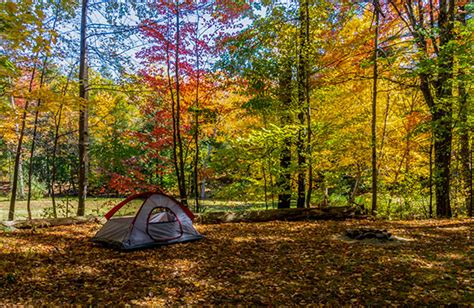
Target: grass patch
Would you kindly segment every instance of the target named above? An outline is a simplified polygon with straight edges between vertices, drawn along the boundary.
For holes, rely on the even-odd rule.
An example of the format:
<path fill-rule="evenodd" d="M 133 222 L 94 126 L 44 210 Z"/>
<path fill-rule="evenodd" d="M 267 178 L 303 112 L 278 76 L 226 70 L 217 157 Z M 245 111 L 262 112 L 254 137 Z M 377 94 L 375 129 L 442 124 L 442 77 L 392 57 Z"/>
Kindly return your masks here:
<path fill-rule="evenodd" d="M 123 199 L 121 198 L 88 198 L 86 202 L 86 215 L 103 215 L 112 207 Z M 52 203 L 51 199 L 42 199 L 32 200 L 30 205 L 33 218 L 45 218 L 52 217 Z M 57 198 L 57 211 L 59 217 L 74 216 L 77 210 L 77 205 L 78 203 L 77 198 Z M 27 218 L 27 201 L 23 200 L 16 201 L 15 212 L 15 219 L 19 220 Z M 8 216 L 9 206 L 9 199 L 0 200 L 0 220 L 6 220 Z M 67 211 L 69 215 L 66 215 Z"/>
<path fill-rule="evenodd" d="M 221 201 L 217 200 L 205 200 L 200 203 L 201 209 L 205 212 L 222 211 L 233 210 L 231 211 L 254 210 L 261 210 L 266 208 L 264 202 Z M 125 199 L 123 198 L 88 198 L 86 201 L 86 210 L 84 214 L 98 216 L 103 215 L 115 205 Z M 52 200 L 44 198 L 31 201 L 32 218 L 47 218 L 52 217 Z M 57 209 L 58 217 L 75 216 L 78 202 L 76 198 L 57 198 Z M 20 220 L 27 218 L 27 202 L 24 200 L 17 200 L 15 210 L 15 219 Z M 9 199 L 4 198 L 0 200 L 0 220 L 7 220 L 9 208 Z M 194 209 L 194 204 L 191 204 L 191 209 Z M 272 208 L 270 203 L 268 208 Z"/>

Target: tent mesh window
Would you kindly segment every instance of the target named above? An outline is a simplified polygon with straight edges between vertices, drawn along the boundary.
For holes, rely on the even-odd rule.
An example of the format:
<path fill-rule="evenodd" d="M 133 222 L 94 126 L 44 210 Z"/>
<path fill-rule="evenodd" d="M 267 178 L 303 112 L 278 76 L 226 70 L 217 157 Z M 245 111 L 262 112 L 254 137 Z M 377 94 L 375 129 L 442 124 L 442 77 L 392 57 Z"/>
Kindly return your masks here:
<path fill-rule="evenodd" d="M 151 211 L 148 220 L 149 225 L 150 224 L 165 223 L 177 222 L 177 218 L 175 213 L 170 210 L 170 209 L 162 207 L 156 207 Z"/>
<path fill-rule="evenodd" d="M 181 223 L 174 212 L 168 208 L 160 207 L 156 207 L 149 213 L 147 224 L 146 231 L 152 240 L 157 241 L 163 241 L 174 240 L 180 238 L 183 234 L 183 229 Z"/>
<path fill-rule="evenodd" d="M 129 217 L 135 217 L 142 205 L 145 201 L 145 199 L 133 199 L 120 208 L 111 218 L 112 219 L 116 218 Z"/>

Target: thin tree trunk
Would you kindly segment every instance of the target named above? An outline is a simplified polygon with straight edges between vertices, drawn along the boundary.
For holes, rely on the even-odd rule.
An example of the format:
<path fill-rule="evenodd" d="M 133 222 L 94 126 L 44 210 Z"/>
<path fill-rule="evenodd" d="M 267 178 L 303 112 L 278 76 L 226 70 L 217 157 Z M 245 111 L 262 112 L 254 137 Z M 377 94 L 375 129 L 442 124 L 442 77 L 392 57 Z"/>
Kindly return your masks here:
<path fill-rule="evenodd" d="M 61 122 L 64 103 L 64 98 L 66 95 L 70 80 L 73 72 L 73 67 L 69 74 L 65 85 L 62 92 L 62 97 L 58 112 L 57 113 L 54 118 L 55 120 L 55 131 L 54 135 L 52 156 L 51 165 L 52 170 L 51 171 L 51 194 L 53 210 L 56 214 L 57 205 L 56 204 L 55 186 L 57 169 L 56 162 L 57 149 L 60 136 L 59 134 L 59 130 Z M 66 218 L 68 215 L 68 207 L 66 209 Z M 60 194 L 61 192 L 61 185 L 60 187 Z M 68 202 L 67 205 L 68 206 Z"/>
<path fill-rule="evenodd" d="M 31 207 L 32 185 L 33 163 L 34 154 L 36 145 L 37 132 L 39 115 L 41 104 L 41 98 L 37 100 L 37 104 L 35 113 L 33 129 L 33 133 L 30 151 L 29 163 L 28 176 L 28 186 L 27 207 L 28 217 L 31 221 Z M 46 72 L 48 57 L 49 56 L 45 55 L 42 65 L 42 69 L 41 70 L 39 88 L 42 89 Z M 59 11 L 56 11 L 54 21 L 52 27 L 53 32 L 56 28 L 56 24 Z M 54 218 L 57 218 L 56 208 L 53 206 L 53 214 Z"/>
<path fill-rule="evenodd" d="M 16 151 L 14 166 L 12 186 L 12 192 L 10 202 L 9 212 L 8 216 L 8 220 L 12 220 L 14 219 L 16 199 L 17 190 L 17 186 L 19 171 L 19 167 L 21 163 L 22 146 L 25 130 L 26 124 L 26 120 L 29 104 L 28 99 L 25 104 L 21 121 L 21 127 L 19 133 L 19 138 Z M 35 59 L 29 85 L 29 92 L 31 92 L 33 87 L 33 82 L 35 77 L 36 71 L 36 59 Z"/>
<path fill-rule="evenodd" d="M 307 47 L 306 36 L 306 28 L 305 24 L 307 21 L 305 5 L 308 0 L 299 0 L 299 32 L 298 65 L 297 79 L 298 83 L 298 118 L 300 126 L 298 130 L 297 145 L 297 158 L 298 166 L 297 189 L 297 208 L 305 208 L 306 189 L 305 184 L 306 174 L 305 165 L 306 161 L 305 154 L 307 148 L 305 145 L 304 131 L 306 107 L 304 109 L 306 102 L 306 72 L 308 63 L 305 56 Z"/>
<path fill-rule="evenodd" d="M 79 85 L 79 95 L 82 100 L 81 102 L 79 120 L 79 190 L 78 194 L 79 196 L 77 214 L 79 216 L 84 216 L 85 212 L 85 202 L 87 194 L 88 176 L 89 152 L 88 110 L 88 75 L 86 30 L 87 32 L 87 20 L 88 0 L 82 0 L 81 30 L 80 53 Z"/>
<path fill-rule="evenodd" d="M 25 184 L 23 168 L 23 161 L 24 160 L 20 159 L 18 168 L 19 168 L 18 174 L 19 172 L 18 185 L 18 195 L 21 200 L 24 200 L 25 198 Z"/>
<path fill-rule="evenodd" d="M 387 101 L 386 108 L 384 114 L 384 119 L 382 131 L 382 134 L 380 142 L 380 148 L 378 156 L 377 165 L 377 170 L 380 170 L 380 168 L 384 152 L 383 152 L 385 144 L 386 135 L 387 131 L 387 125 L 390 107 L 390 95 L 391 94 L 387 93 Z"/>
<path fill-rule="evenodd" d="M 39 109 L 41 105 L 41 99 L 38 99 L 35 113 L 32 138 L 30 152 L 28 171 L 28 179 L 27 186 L 28 184 L 27 205 L 28 219 L 30 220 L 32 219 L 31 210 L 31 206 L 32 184 L 33 164 L 33 160 L 36 143 L 39 113 Z M 46 71 L 46 66 L 48 57 L 46 56 L 43 62 L 41 71 L 40 78 L 39 88 L 41 89 L 43 85 Z M 53 207 L 53 212 L 54 218 L 57 218 L 56 210 Z"/>
<path fill-rule="evenodd" d="M 470 194 L 470 206 L 468 209 L 468 213 L 470 217 L 473 217 L 473 183 L 472 179 L 473 177 L 473 162 L 474 164 L 473 156 L 474 140 L 474 136 L 471 136 L 471 141 L 470 160 L 471 164 L 470 173 L 470 179 L 471 177 L 469 190 Z"/>
<path fill-rule="evenodd" d="M 351 193 L 350 194 L 349 202 L 350 204 L 354 204 L 355 202 L 355 197 L 357 193 L 361 175 L 358 172 L 358 174 L 355 181 L 354 186 Z"/>
<path fill-rule="evenodd" d="M 18 174 L 19 172 L 18 190 L 18 194 L 21 199 L 23 199 L 25 193 L 24 189 L 23 168 L 23 164 L 21 159 L 20 159 L 18 168 L 19 168 Z M 20 127 L 18 123 L 18 114 L 16 110 L 15 101 L 15 100 L 14 96 L 10 95 L 9 97 L 9 101 L 11 106 L 15 113 L 16 120 L 15 121 L 15 135 L 16 135 L 18 139 L 20 135 Z M 12 149 L 12 154 L 14 151 L 14 149 Z M 12 174 L 12 171 L 8 173 Z"/>
<path fill-rule="evenodd" d="M 264 183 L 264 195 L 265 209 L 268 210 L 268 203 L 267 186 L 267 182 L 265 168 L 264 163 L 262 166 L 262 171 Z"/>
<path fill-rule="evenodd" d="M 200 70 L 199 72 L 200 66 L 200 53 L 198 45 L 199 31 L 199 17 L 200 17 L 198 8 L 196 10 L 197 19 L 196 24 L 196 40 L 195 45 L 196 67 L 197 71 L 196 82 L 195 112 L 195 129 L 194 134 L 195 148 L 194 171 L 194 181 L 195 193 L 194 191 L 195 199 L 195 211 L 198 212 L 200 211 L 199 202 L 198 176 L 199 151 L 199 107 L 200 109 L 199 100 L 199 96 Z"/>
<path fill-rule="evenodd" d="M 178 149 L 178 165 L 180 176 L 178 185 L 180 197 L 181 202 L 185 205 L 187 205 L 186 183 L 184 172 L 184 167 L 183 148 L 181 134 L 180 119 L 181 115 L 180 104 L 180 91 L 179 56 L 180 34 L 180 18 L 179 3 L 180 2 L 176 1 L 176 38 L 175 59 L 175 63 L 176 103 L 176 134 Z"/>
<path fill-rule="evenodd" d="M 58 118 L 57 123 L 55 126 L 55 132 L 53 144 L 52 158 L 51 165 L 52 163 L 51 178 L 51 196 L 52 200 L 53 212 L 56 213 L 57 206 L 56 203 L 56 198 L 54 186 L 55 186 L 56 176 L 57 171 L 56 162 L 57 149 L 59 137 L 59 130 L 62 114 L 62 112 L 63 104 L 61 104 L 57 117 Z"/>
<path fill-rule="evenodd" d="M 270 184 L 271 196 L 272 208 L 273 210 L 275 205 L 274 198 L 274 185 L 273 178 L 271 170 L 271 164 L 269 160 L 268 162 L 268 168 L 270 175 L 269 173 L 270 179 Z"/>
<path fill-rule="evenodd" d="M 306 61 L 305 72 L 305 91 L 307 114 L 307 145 L 308 167 L 308 189 L 306 199 L 306 206 L 308 209 L 311 205 L 311 200 L 313 184 L 312 154 L 312 149 L 311 145 L 312 141 L 311 115 L 310 94 L 310 88 L 309 77 L 310 79 L 309 46 L 310 42 L 309 37 L 310 24 L 309 7 L 309 0 L 306 0 L 304 8 L 305 10 L 305 33 L 306 49 L 304 52 L 304 56 Z"/>
<path fill-rule="evenodd" d="M 371 214 L 376 216 L 377 208 L 377 160 L 376 137 L 376 127 L 377 93 L 378 65 L 378 50 L 379 28 L 379 12 L 380 8 L 377 0 L 374 0 L 373 5 L 374 6 L 375 20 L 374 50 L 373 55 L 374 59 L 373 72 L 372 115 L 371 132 L 372 165 L 372 199 Z"/>
<path fill-rule="evenodd" d="M 176 112 L 176 108 L 174 95 L 174 91 L 171 78 L 171 70 L 170 49 L 169 42 L 167 41 L 165 50 L 167 59 L 167 66 L 166 64 L 167 71 L 168 87 L 169 87 L 171 102 L 172 128 L 172 137 L 173 145 L 172 149 L 173 163 L 174 168 L 178 185 L 178 188 L 181 182 L 181 176 L 178 165 L 177 140 L 177 135 Z M 171 26 L 170 19 L 168 16 L 167 21 L 167 27 L 168 31 L 167 35 L 169 38 L 169 30 Z"/>
<path fill-rule="evenodd" d="M 430 142 L 429 159 L 429 217 L 432 218 L 433 216 L 433 150 L 434 144 L 433 140 L 434 140 L 433 134 L 430 138 Z"/>

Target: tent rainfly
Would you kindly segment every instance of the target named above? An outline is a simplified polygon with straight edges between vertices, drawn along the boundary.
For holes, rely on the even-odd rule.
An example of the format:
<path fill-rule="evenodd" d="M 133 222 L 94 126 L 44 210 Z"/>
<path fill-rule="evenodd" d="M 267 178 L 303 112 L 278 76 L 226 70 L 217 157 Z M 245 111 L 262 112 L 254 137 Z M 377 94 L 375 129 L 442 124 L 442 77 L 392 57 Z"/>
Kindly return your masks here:
<path fill-rule="evenodd" d="M 196 240 L 202 239 L 204 236 L 197 232 L 192 223 L 194 216 L 191 211 L 177 200 L 160 192 L 148 192 L 130 196 L 110 210 L 105 216 L 107 221 L 92 239 L 93 242 L 103 244 L 125 250 L 165 245 Z"/>

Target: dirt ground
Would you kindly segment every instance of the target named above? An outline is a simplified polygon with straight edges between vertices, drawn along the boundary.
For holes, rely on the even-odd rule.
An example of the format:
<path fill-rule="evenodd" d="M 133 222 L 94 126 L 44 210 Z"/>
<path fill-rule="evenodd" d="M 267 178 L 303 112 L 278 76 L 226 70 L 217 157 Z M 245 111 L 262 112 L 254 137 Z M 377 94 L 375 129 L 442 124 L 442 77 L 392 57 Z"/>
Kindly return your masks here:
<path fill-rule="evenodd" d="M 380 305 L 474 304 L 474 259 L 473 240 L 474 220 L 438 220 L 385 222 L 381 221 L 329 221 L 242 223 L 195 226 L 206 238 L 200 241 L 132 252 L 122 252 L 94 245 L 90 240 L 101 225 L 90 224 L 0 233 L 0 304 L 58 304 L 123 304 L 140 305 L 213 304 L 298 305 L 321 303 L 334 305 L 347 304 Z M 346 228 L 371 227 L 387 229 L 396 236 L 407 240 L 387 245 L 373 242 L 346 241 L 340 236 Z"/>

